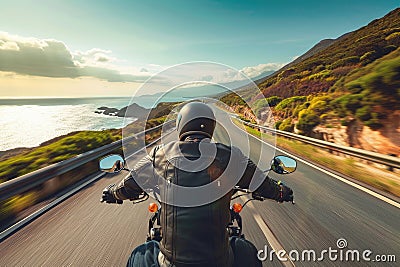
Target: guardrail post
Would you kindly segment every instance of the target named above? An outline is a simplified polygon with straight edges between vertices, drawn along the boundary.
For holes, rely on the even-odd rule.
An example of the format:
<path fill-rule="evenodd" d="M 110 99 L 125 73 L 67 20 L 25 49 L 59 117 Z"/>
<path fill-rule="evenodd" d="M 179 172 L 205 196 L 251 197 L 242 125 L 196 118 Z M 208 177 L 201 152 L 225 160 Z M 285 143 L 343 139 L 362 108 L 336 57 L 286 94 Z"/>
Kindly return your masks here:
<path fill-rule="evenodd" d="M 394 170 L 395 169 L 391 166 L 387 166 L 387 170 L 393 172 Z M 397 155 L 392 153 L 390 154 L 388 155 L 390 156 L 397 157 Z"/>

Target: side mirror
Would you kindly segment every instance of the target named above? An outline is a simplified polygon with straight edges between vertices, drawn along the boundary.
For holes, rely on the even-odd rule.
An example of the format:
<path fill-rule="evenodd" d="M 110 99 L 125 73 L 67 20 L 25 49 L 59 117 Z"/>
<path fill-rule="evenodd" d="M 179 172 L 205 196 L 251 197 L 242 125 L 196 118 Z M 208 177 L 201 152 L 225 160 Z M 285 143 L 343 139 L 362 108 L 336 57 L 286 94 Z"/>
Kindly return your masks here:
<path fill-rule="evenodd" d="M 124 169 L 125 163 L 124 159 L 120 155 L 116 154 L 112 154 L 101 159 L 99 163 L 99 167 L 101 171 L 106 172 L 113 173 L 117 173 Z"/>
<path fill-rule="evenodd" d="M 271 169 L 275 172 L 279 174 L 287 174 L 291 173 L 295 171 L 297 166 L 297 161 L 292 158 L 286 156 L 280 155 L 275 157 L 274 157 L 271 163 Z"/>

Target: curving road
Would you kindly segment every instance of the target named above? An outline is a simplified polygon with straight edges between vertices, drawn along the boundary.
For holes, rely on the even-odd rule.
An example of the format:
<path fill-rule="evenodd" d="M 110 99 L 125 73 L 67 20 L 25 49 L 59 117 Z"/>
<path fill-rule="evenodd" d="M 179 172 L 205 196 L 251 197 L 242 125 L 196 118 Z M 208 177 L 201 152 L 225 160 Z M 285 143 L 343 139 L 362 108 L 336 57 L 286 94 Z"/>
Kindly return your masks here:
<path fill-rule="evenodd" d="M 299 161 L 297 171 L 293 174 L 282 176 L 270 173 L 273 178 L 283 180 L 292 187 L 295 193 L 296 204 L 279 204 L 273 201 L 255 202 L 245 208 L 242 213 L 244 224 L 244 232 L 247 238 L 255 244 L 258 249 L 268 248 L 283 249 L 288 253 L 295 249 L 299 251 L 301 257 L 301 250 L 315 250 L 318 258 L 323 249 L 337 249 L 336 241 L 340 238 L 346 239 L 348 249 L 362 251 L 368 249 L 372 251 L 371 260 L 377 254 L 396 254 L 397 263 L 357 262 L 330 261 L 327 254 L 322 262 L 299 261 L 289 262 L 281 262 L 275 255 L 272 262 L 266 259 L 264 266 L 398 266 L 400 259 L 400 214 L 399 209 L 360 190 L 338 180 Z M 111 183 L 116 183 L 123 178 L 126 173 L 114 175 L 108 174 L 72 196 L 0 243 L 0 266 L 124 266 L 131 251 L 145 240 L 149 215 L 146 202 L 134 206 L 128 201 L 122 205 L 107 205 L 99 202 L 102 189 Z M 225 123 L 233 143 L 240 147 L 244 144 L 246 133 L 230 123 Z M 249 137 L 253 157 L 260 153 L 272 157 L 274 150 L 266 145 L 261 146 L 259 139 Z M 215 136 L 219 142 L 228 142 L 222 130 Z M 131 165 L 146 153 L 142 152 L 129 160 Z M 168 139 L 177 138 L 173 133 Z"/>

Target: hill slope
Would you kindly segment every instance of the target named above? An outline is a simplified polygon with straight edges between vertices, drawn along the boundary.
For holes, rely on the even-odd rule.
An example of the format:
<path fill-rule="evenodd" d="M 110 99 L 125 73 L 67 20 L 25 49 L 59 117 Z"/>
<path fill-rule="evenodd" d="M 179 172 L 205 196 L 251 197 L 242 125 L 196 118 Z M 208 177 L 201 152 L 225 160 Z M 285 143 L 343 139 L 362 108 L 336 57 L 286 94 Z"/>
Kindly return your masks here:
<path fill-rule="evenodd" d="M 396 139 L 396 132 L 400 130 L 399 126 L 394 123 L 400 120 L 400 20 L 400 8 L 392 11 L 382 18 L 373 21 L 367 25 L 355 31 L 345 34 L 334 40 L 323 40 L 297 59 L 258 84 L 262 94 L 254 95 L 247 91 L 247 98 L 255 105 L 257 115 L 262 114 L 267 102 L 272 110 L 277 121 L 276 127 L 281 130 L 292 131 L 343 144 L 359 147 L 384 153 L 399 153 L 400 141 Z M 222 99 L 232 105 L 239 105 L 243 104 L 231 94 Z M 368 142 L 362 141 L 368 138 Z"/>
<path fill-rule="evenodd" d="M 342 36 L 322 50 L 307 58 L 306 54 L 300 57 L 305 59 L 290 66 L 277 73 L 259 85 L 265 97 L 276 95 L 284 97 L 288 97 L 296 95 L 308 95 L 312 93 L 327 92 L 332 85 L 355 68 L 366 65 L 397 49 L 400 44 L 400 8 L 394 10 L 381 19 L 373 21 L 366 26 Z"/>

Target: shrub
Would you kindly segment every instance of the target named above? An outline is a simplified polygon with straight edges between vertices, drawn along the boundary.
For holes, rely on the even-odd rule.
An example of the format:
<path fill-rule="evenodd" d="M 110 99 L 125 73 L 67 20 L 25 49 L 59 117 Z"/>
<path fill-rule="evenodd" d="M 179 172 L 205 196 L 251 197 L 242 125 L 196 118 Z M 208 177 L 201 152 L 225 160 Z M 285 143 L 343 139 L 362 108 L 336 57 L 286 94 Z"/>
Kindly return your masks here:
<path fill-rule="evenodd" d="M 279 126 L 279 130 L 285 131 L 292 132 L 294 128 L 294 125 L 292 123 L 290 118 L 286 118 L 288 119 L 283 120 L 281 124 Z"/>
<path fill-rule="evenodd" d="M 246 104 L 243 99 L 236 94 L 235 93 L 231 93 L 224 96 L 220 99 L 221 101 L 229 106 L 240 105 L 246 105 Z"/>
<path fill-rule="evenodd" d="M 282 98 L 277 96 L 273 96 L 266 99 L 266 102 L 267 100 L 269 106 L 271 107 L 275 106 L 282 101 Z"/>
<path fill-rule="evenodd" d="M 309 76 L 308 78 L 309 80 L 318 79 L 325 78 L 330 75 L 331 71 L 329 70 L 323 70 L 319 72 Z"/>
<path fill-rule="evenodd" d="M 329 115 L 325 113 L 325 114 L 320 115 L 320 122 L 322 123 L 326 122 L 327 118 L 328 120 L 330 116 Z"/>
<path fill-rule="evenodd" d="M 400 32 L 393 32 L 393 33 L 386 37 L 385 40 L 390 41 L 388 40 L 396 41 L 394 42 L 399 41 L 400 41 Z"/>
<path fill-rule="evenodd" d="M 91 131 L 75 132 L 63 137 L 56 138 L 55 141 L 48 141 L 42 147 L 34 148 L 33 150 L 26 153 L 15 156 L 1 162 L 0 163 L 0 174 L 3 179 L 8 180 L 35 170 L 50 164 L 64 160 L 83 153 L 97 147 L 108 144 L 120 138 L 120 135 L 114 130 L 100 131 L 102 132 Z"/>
<path fill-rule="evenodd" d="M 294 106 L 293 105 L 302 103 L 306 101 L 307 97 L 305 96 L 295 96 L 293 97 L 287 98 L 283 100 L 276 106 L 276 110 L 283 110 L 290 106 Z"/>
<path fill-rule="evenodd" d="M 371 114 L 371 118 L 368 120 L 364 122 L 364 124 L 374 130 L 377 130 L 383 126 L 379 119 L 379 114 L 375 112 L 372 112 Z"/>
<path fill-rule="evenodd" d="M 348 57 L 341 59 L 338 60 L 332 64 L 331 68 L 334 69 L 339 67 L 353 65 L 359 63 L 360 59 L 358 56 L 352 56 Z"/>
<path fill-rule="evenodd" d="M 351 92 L 356 94 L 360 93 L 363 89 L 363 87 L 361 83 L 357 80 L 353 81 L 352 81 L 346 84 L 345 83 L 345 88 L 349 90 Z"/>
<path fill-rule="evenodd" d="M 311 103 L 308 101 L 300 105 L 297 105 L 294 109 L 292 113 L 293 118 L 294 117 L 297 117 L 300 111 L 301 111 L 308 108 L 309 107 Z"/>
<path fill-rule="evenodd" d="M 261 113 L 264 109 L 269 107 L 276 106 L 282 99 L 281 97 L 275 96 L 271 96 L 273 97 L 266 98 L 262 98 L 255 101 L 253 106 L 257 117 L 260 118 L 261 114 Z"/>
<path fill-rule="evenodd" d="M 312 101 L 310 107 L 309 105 L 309 109 L 311 109 L 317 113 L 322 113 L 326 111 L 327 111 L 328 107 L 327 102 L 322 100 L 315 100 L 317 101 Z"/>
<path fill-rule="evenodd" d="M 360 57 L 360 62 L 364 65 L 366 65 L 372 62 L 381 56 L 375 51 L 375 50 L 364 53 L 365 54 Z"/>
<path fill-rule="evenodd" d="M 339 104 L 339 108 L 341 108 L 344 110 L 349 110 L 353 112 L 354 112 L 359 108 L 361 107 L 361 103 L 362 95 L 360 94 L 346 94 L 332 101 L 332 104 L 338 106 L 337 104 Z"/>
<path fill-rule="evenodd" d="M 282 121 L 277 121 L 275 124 L 275 129 L 279 129 L 279 128 L 282 123 Z"/>
<path fill-rule="evenodd" d="M 358 109 L 357 108 L 356 114 L 355 112 L 356 117 L 362 121 L 367 121 L 371 119 L 371 111 L 370 106 L 365 106 Z"/>
<path fill-rule="evenodd" d="M 383 49 L 383 53 L 386 54 L 388 54 L 393 51 L 397 49 L 398 47 L 399 46 L 391 45 L 387 45 L 389 46 L 385 46 Z"/>
<path fill-rule="evenodd" d="M 314 70 L 316 73 L 320 72 L 324 70 L 325 70 L 325 66 L 321 64 L 322 65 L 318 65 Z"/>
<path fill-rule="evenodd" d="M 316 126 L 320 123 L 320 119 L 318 115 L 316 115 L 313 111 L 305 110 L 304 110 L 299 113 L 299 120 L 296 126 L 296 128 L 302 132 L 302 133 L 307 134 L 311 133 L 311 132 L 315 126 Z"/>

